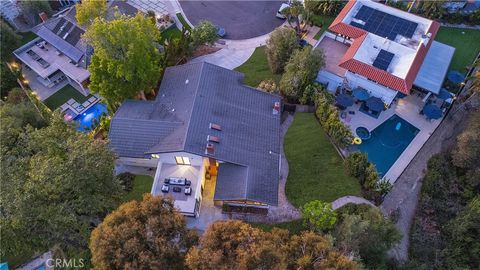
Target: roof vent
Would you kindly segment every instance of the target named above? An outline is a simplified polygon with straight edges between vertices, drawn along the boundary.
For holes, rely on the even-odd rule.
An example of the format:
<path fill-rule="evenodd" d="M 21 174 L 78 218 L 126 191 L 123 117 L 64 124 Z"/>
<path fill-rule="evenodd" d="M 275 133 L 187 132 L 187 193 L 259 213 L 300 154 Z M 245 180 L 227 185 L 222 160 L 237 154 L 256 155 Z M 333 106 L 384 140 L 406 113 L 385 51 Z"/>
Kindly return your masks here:
<path fill-rule="evenodd" d="M 221 126 L 217 124 L 211 123 L 209 125 L 210 130 L 211 129 L 212 129 L 220 131 L 222 130 Z"/>
<path fill-rule="evenodd" d="M 185 84 L 188 84 L 189 82 L 189 80 L 187 78 L 185 81 Z"/>
<path fill-rule="evenodd" d="M 278 115 L 280 112 L 280 102 L 275 102 L 273 108 L 273 112 L 271 112 L 275 115 Z"/>
<path fill-rule="evenodd" d="M 220 138 L 216 136 L 208 135 L 207 137 L 207 141 L 212 142 L 214 142 L 219 143 L 220 139 Z"/>
<path fill-rule="evenodd" d="M 205 154 L 210 155 L 212 155 L 213 156 L 215 152 L 214 145 L 210 143 L 207 143 L 206 147 Z"/>

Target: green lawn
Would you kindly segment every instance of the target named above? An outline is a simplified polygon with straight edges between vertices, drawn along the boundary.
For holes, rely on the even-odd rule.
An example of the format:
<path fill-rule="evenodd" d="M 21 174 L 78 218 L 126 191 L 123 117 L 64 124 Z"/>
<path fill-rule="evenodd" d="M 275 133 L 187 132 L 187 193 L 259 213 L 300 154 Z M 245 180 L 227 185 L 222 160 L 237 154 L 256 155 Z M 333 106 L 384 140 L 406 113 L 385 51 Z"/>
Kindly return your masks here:
<path fill-rule="evenodd" d="M 161 32 L 161 44 L 163 44 L 166 39 L 172 40 L 172 39 L 181 37 L 182 33 L 177 27 L 173 26 Z"/>
<path fill-rule="evenodd" d="M 313 15 L 311 19 L 316 26 L 322 26 L 320 31 L 316 34 L 314 38 L 317 40 L 319 39 L 322 34 L 326 31 L 331 24 L 335 18 L 335 17 L 323 15 Z"/>
<path fill-rule="evenodd" d="M 274 79 L 278 86 L 281 76 L 280 74 L 273 74 L 270 69 L 268 65 L 267 57 L 265 51 L 265 46 L 263 46 L 255 49 L 255 50 L 251 57 L 242 65 L 236 68 L 235 70 L 245 74 L 244 84 L 254 87 L 257 87 L 260 82 L 266 79 Z"/>
<path fill-rule="evenodd" d="M 181 13 L 177 13 L 176 15 L 179 20 L 183 26 L 184 27 L 188 30 L 191 30 L 191 27 L 185 19 Z"/>
<path fill-rule="evenodd" d="M 281 223 L 275 224 L 253 223 L 249 223 L 254 227 L 259 228 L 265 231 L 270 231 L 274 228 L 286 229 L 287 230 L 292 234 L 297 234 L 303 230 L 303 221 L 304 220 L 301 219 L 297 220 L 293 220 L 295 221 Z"/>
<path fill-rule="evenodd" d="M 90 95 L 86 97 L 77 90 L 74 88 L 69 84 L 67 84 L 67 85 L 45 100 L 44 99 L 44 104 L 52 110 L 55 110 L 66 102 L 71 98 L 75 99 L 80 104 L 84 102 L 92 96 Z"/>
<path fill-rule="evenodd" d="M 355 178 L 347 176 L 344 170 L 343 161 L 332 145 L 315 117 L 313 113 L 297 113 L 293 122 L 286 135 L 284 144 L 285 152 L 289 165 L 289 172 L 286 187 L 286 195 L 288 199 L 294 206 L 299 207 L 312 200 L 321 200 L 329 202 L 346 195 L 360 195 L 360 186 L 358 182 Z"/>
<path fill-rule="evenodd" d="M 141 201 L 144 193 L 150 193 L 152 188 L 153 182 L 153 177 L 144 175 L 136 175 L 135 179 L 134 180 L 134 185 L 133 190 L 125 194 L 122 199 L 125 202 L 133 200 Z"/>
<path fill-rule="evenodd" d="M 456 48 L 456 50 L 450 66 L 450 70 L 456 70 L 462 72 L 467 72 L 466 66 L 471 65 L 476 56 L 480 50 L 480 30 L 465 29 L 455 28 L 441 27 L 438 33 L 437 32 L 436 40 Z"/>

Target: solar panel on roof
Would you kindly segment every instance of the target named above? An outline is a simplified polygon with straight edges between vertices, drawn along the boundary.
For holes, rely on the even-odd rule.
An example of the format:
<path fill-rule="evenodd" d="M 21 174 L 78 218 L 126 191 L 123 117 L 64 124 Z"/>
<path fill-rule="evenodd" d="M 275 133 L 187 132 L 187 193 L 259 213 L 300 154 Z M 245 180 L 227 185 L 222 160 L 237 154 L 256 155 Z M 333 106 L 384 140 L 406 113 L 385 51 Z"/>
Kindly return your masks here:
<path fill-rule="evenodd" d="M 373 66 L 386 71 L 392 60 L 393 60 L 394 54 L 385 50 L 382 49 L 377 56 L 374 62 L 373 61 Z"/>
<path fill-rule="evenodd" d="M 369 32 L 389 39 L 394 40 L 398 34 L 399 34 L 408 38 L 412 37 L 418 25 L 418 24 L 402 18 L 397 17 L 394 15 L 385 13 L 385 12 L 378 10 L 372 8 L 367 6 L 362 6 L 354 17 L 354 18 L 359 19 L 365 22 L 364 26 L 360 27 L 358 23 L 351 22 L 350 24 L 363 29 Z"/>
<path fill-rule="evenodd" d="M 59 36 L 62 38 L 63 38 L 63 37 L 71 28 L 73 24 L 71 22 L 67 22 L 63 27 L 62 25 L 63 29 L 61 29 L 60 33 L 56 34 Z"/>
<path fill-rule="evenodd" d="M 52 31 L 52 32 L 57 33 L 62 25 L 64 25 L 64 24 L 66 20 L 63 18 L 61 18 L 57 23 Z"/>
<path fill-rule="evenodd" d="M 353 21 L 349 23 L 351 24 L 350 25 L 357 27 L 361 29 L 363 29 L 364 25 L 361 24 Z"/>
<path fill-rule="evenodd" d="M 81 34 L 85 33 L 84 32 L 84 31 L 77 27 L 74 27 L 74 28 L 69 34 L 65 40 L 72 45 L 75 46 L 80 39 Z"/>

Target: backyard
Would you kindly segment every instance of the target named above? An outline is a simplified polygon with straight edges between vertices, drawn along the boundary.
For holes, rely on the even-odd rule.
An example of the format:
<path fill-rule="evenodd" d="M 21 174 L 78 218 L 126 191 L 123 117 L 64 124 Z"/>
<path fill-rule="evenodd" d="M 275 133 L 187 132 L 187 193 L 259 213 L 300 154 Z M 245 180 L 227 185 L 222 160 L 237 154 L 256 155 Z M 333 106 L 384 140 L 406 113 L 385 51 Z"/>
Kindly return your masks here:
<path fill-rule="evenodd" d="M 240 66 L 235 69 L 237 71 L 245 74 L 244 84 L 254 87 L 257 87 L 262 80 L 268 79 L 272 79 L 278 84 L 281 78 L 281 74 L 273 74 L 270 69 L 268 64 L 267 57 L 265 51 L 265 46 L 257 47 L 252 55 L 244 64 Z"/>
<path fill-rule="evenodd" d="M 464 73 L 467 71 L 466 66 L 471 65 L 476 56 L 480 50 L 480 30 L 464 29 L 459 28 L 455 28 L 441 27 L 438 33 L 437 32 L 436 40 L 456 48 L 456 50 L 450 66 L 450 70 L 456 70 Z"/>
<path fill-rule="evenodd" d="M 122 197 L 122 201 L 127 202 L 133 200 L 141 201 L 144 193 L 150 193 L 152 188 L 153 182 L 153 177 L 144 175 L 136 175 L 134 180 L 133 187 L 132 191 L 131 191 L 127 193 Z"/>
<path fill-rule="evenodd" d="M 286 156 L 289 164 L 289 172 L 286 185 L 286 195 L 288 199 L 295 207 L 299 207 L 312 200 L 321 200 L 330 202 L 340 197 L 348 195 L 360 195 L 361 191 L 359 183 L 355 178 L 347 176 L 344 170 L 342 159 L 336 151 L 316 119 L 313 113 L 296 113 L 295 118 L 285 137 L 284 147 Z"/>
<path fill-rule="evenodd" d="M 168 39 L 168 40 L 172 40 L 178 38 L 179 38 L 182 36 L 182 32 L 175 26 L 173 26 L 161 32 L 161 44 L 164 44 L 164 41 Z"/>
<path fill-rule="evenodd" d="M 319 39 L 322 34 L 326 31 L 331 24 L 335 18 L 336 17 L 324 15 L 312 15 L 311 22 L 312 20 L 313 24 L 321 28 L 321 30 L 316 34 L 314 38 L 317 40 Z"/>
<path fill-rule="evenodd" d="M 82 103 L 88 100 L 91 96 L 92 95 L 85 96 L 78 91 L 69 84 L 67 84 L 67 85 L 46 99 L 44 100 L 44 104 L 52 110 L 54 110 L 58 108 L 70 99 L 72 98 L 81 104 Z"/>

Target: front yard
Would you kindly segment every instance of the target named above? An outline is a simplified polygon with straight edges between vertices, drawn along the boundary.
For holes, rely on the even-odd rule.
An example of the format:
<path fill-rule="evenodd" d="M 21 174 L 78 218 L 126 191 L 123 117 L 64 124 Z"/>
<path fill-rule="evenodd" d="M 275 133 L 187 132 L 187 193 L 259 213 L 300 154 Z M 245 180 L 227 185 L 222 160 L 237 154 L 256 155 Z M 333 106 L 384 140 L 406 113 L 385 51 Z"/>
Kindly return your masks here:
<path fill-rule="evenodd" d="M 136 175 L 134 181 L 133 186 L 133 190 L 125 194 L 122 198 L 122 202 L 127 202 L 133 200 L 141 201 L 144 193 L 150 193 L 152 188 L 153 182 L 153 177 L 145 175 Z"/>
<path fill-rule="evenodd" d="M 465 73 L 466 71 L 466 66 L 471 65 L 477 55 L 480 51 L 480 30 L 464 29 L 459 28 L 455 28 L 441 27 L 437 34 L 436 39 L 438 41 L 456 48 L 455 53 L 450 66 L 450 70 L 456 70 Z"/>
<path fill-rule="evenodd" d="M 237 71 L 245 74 L 244 84 L 254 87 L 257 87 L 261 81 L 268 79 L 272 79 L 278 84 L 281 78 L 281 74 L 273 74 L 270 69 L 268 64 L 267 57 L 265 51 L 265 46 L 257 47 L 251 57 L 244 64 L 240 66 L 235 69 Z"/>
<path fill-rule="evenodd" d="M 306 203 L 313 200 L 321 200 L 330 202 L 340 197 L 348 195 L 361 195 L 360 185 L 356 179 L 347 175 L 344 170 L 343 161 L 329 140 L 315 117 L 313 113 L 297 113 L 293 122 L 286 135 L 284 144 L 285 152 L 289 165 L 289 172 L 286 185 L 286 195 L 290 203 L 297 207 L 301 207 Z"/>

